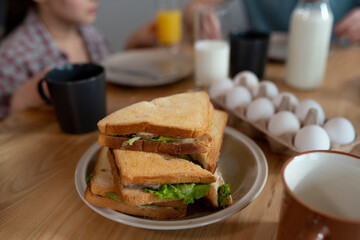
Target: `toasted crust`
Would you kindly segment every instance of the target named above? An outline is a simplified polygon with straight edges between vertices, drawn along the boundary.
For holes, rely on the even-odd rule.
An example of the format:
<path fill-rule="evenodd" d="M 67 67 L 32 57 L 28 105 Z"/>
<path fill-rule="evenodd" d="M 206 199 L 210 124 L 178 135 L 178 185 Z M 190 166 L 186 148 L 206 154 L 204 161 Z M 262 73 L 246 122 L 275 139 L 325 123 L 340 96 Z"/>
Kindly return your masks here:
<path fill-rule="evenodd" d="M 114 149 L 113 151 L 115 162 L 120 178 L 120 184 L 161 184 L 184 183 L 211 183 L 216 181 L 215 177 L 208 171 L 193 163 L 186 160 L 169 155 L 123 150 Z"/>
<path fill-rule="evenodd" d="M 85 199 L 90 203 L 96 206 L 101 207 L 109 208 L 120 212 L 132 215 L 141 216 L 152 218 L 161 219 L 173 219 L 185 217 L 187 213 L 187 206 L 185 205 L 178 207 L 173 207 L 164 205 L 164 204 L 160 207 L 153 208 L 137 206 L 132 206 L 104 197 L 97 195 L 92 193 L 88 187 L 85 192 Z"/>
<path fill-rule="evenodd" d="M 213 123 L 210 129 L 209 133 L 212 139 L 212 146 L 208 152 L 199 154 L 193 157 L 198 160 L 204 167 L 204 168 L 213 173 L 214 173 L 217 167 L 217 163 L 220 151 L 222 144 L 223 136 L 227 121 L 228 117 L 228 115 L 225 111 L 215 110 L 214 112 L 214 116 Z"/>
<path fill-rule="evenodd" d="M 149 102 L 140 102 L 121 109 L 109 115 L 98 122 L 98 128 L 102 134 L 115 135 L 123 135 L 140 132 L 144 132 L 167 136 L 183 138 L 198 138 L 204 134 L 209 127 L 209 123 L 213 117 L 213 107 L 206 92 L 194 92 L 192 93 L 183 93 L 155 99 Z"/>
<path fill-rule="evenodd" d="M 104 196 L 106 192 L 116 192 L 117 188 L 114 184 L 110 166 L 107 157 L 108 148 L 104 147 L 100 149 L 96 163 L 93 171 L 93 175 L 90 181 L 90 186 L 91 192 L 97 195 Z"/>
<path fill-rule="evenodd" d="M 123 189 L 122 185 L 116 185 L 114 179 L 112 175 L 111 160 L 113 163 L 112 156 L 107 148 L 102 148 L 100 151 L 94 168 L 93 175 L 90 182 L 90 190 L 93 194 L 105 197 L 107 192 L 112 192 L 117 194 L 122 203 L 130 206 L 134 206 L 146 204 L 155 204 L 161 206 L 166 206 L 177 207 L 181 208 L 185 206 L 182 200 L 177 200 L 159 199 L 154 195 L 149 193 L 145 193 L 141 190 Z M 119 178 L 118 177 L 117 173 L 115 178 Z M 108 159 L 109 156 L 112 159 Z M 120 181 L 116 181 L 117 184 Z"/>
<path fill-rule="evenodd" d="M 177 201 L 159 198 L 153 194 L 149 193 L 146 193 L 140 190 L 130 189 L 124 189 L 119 176 L 119 171 L 115 163 L 115 160 L 113 156 L 113 151 L 111 150 L 107 152 L 108 161 L 110 164 L 111 171 L 113 179 L 113 182 L 116 187 L 115 192 L 119 197 L 121 201 L 122 202 L 128 205 L 137 206 L 135 205 L 154 204 L 159 204 L 166 203 L 170 204 L 174 206 L 183 205 L 183 201 L 179 200 Z"/>
<path fill-rule="evenodd" d="M 191 154 L 204 153 L 209 152 L 212 142 L 211 138 L 209 134 L 205 134 L 201 136 L 200 141 L 193 143 L 166 143 L 150 141 L 140 140 L 135 141 L 132 145 L 128 145 L 122 148 L 122 142 L 129 140 L 129 138 L 115 137 L 100 134 L 98 137 L 98 141 L 99 145 L 104 146 L 111 148 L 136 151 L 141 151 L 158 153 L 173 154 Z"/>

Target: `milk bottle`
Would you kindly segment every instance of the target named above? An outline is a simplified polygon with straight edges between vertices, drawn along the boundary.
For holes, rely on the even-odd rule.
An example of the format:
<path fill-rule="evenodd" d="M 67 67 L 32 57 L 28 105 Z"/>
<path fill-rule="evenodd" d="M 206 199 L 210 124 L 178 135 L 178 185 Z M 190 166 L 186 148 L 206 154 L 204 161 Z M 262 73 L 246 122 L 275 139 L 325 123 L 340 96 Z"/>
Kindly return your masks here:
<path fill-rule="evenodd" d="M 333 21 L 333 15 L 327 0 L 300 0 L 293 12 L 291 16 L 286 72 L 286 80 L 287 84 L 295 88 L 304 90 L 313 89 L 319 86 L 322 82 L 327 60 L 332 29 Z"/>

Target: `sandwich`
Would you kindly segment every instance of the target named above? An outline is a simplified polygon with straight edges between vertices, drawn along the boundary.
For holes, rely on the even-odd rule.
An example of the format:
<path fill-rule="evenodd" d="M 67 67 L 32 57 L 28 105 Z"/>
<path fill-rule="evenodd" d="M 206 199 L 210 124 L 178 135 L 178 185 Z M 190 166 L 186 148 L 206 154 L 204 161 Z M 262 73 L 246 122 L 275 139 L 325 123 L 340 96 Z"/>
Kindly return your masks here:
<path fill-rule="evenodd" d="M 98 141 L 100 145 L 109 148 L 107 156 L 110 164 L 116 195 L 122 203 L 129 206 L 158 205 L 179 202 L 183 204 L 189 204 L 198 199 L 206 199 L 213 207 L 222 208 L 231 204 L 230 185 L 224 183 L 219 169 L 217 168 L 224 130 L 228 116 L 226 112 L 220 111 L 214 109 L 206 92 L 193 92 L 172 95 L 168 97 L 158 98 L 148 102 L 140 102 L 114 112 L 98 122 L 99 134 Z"/>
<path fill-rule="evenodd" d="M 98 127 L 100 131 L 98 139 L 99 145 L 115 149 L 150 152 L 168 154 L 196 154 L 209 152 L 212 145 L 212 140 L 209 133 L 210 127 L 212 123 L 214 113 L 214 109 L 206 92 L 194 92 L 190 93 L 183 93 L 155 99 L 151 101 L 143 101 L 129 106 L 119 110 L 107 116 L 98 122 Z"/>
<path fill-rule="evenodd" d="M 196 200 L 202 198 L 207 195 L 211 187 L 210 184 L 217 180 L 212 173 L 192 162 L 172 155 L 151 153 L 147 152 L 141 152 L 126 150 L 113 149 L 109 155 L 109 161 L 111 166 L 114 183 L 117 187 L 117 193 L 122 202 L 129 205 L 143 205 L 152 202 L 171 200 L 182 200 L 184 204 L 191 204 Z"/>
<path fill-rule="evenodd" d="M 116 195 L 117 188 L 114 183 L 107 154 L 108 150 L 107 148 L 102 148 L 99 153 L 90 181 L 85 193 L 85 199 L 90 203 L 96 206 L 108 208 L 127 214 L 152 218 L 161 219 L 173 219 L 185 217 L 187 212 L 187 206 L 182 201 L 176 200 L 166 200 L 154 203 L 151 202 L 143 205 L 129 205 L 122 202 L 117 194 Z"/>
<path fill-rule="evenodd" d="M 168 169 L 172 169 L 176 171 L 176 177 L 180 179 L 182 175 L 192 175 L 196 174 L 200 177 L 202 173 L 209 178 L 209 171 L 213 176 L 213 181 L 208 192 L 204 197 L 210 205 L 216 208 L 223 208 L 232 204 L 230 192 L 230 185 L 225 183 L 218 168 L 218 160 L 222 143 L 223 135 L 228 116 L 226 112 L 215 110 L 212 124 L 209 133 L 213 140 L 213 144 L 209 151 L 205 153 L 188 155 L 172 155 L 149 153 L 144 152 L 124 151 L 113 149 L 111 154 L 108 157 L 112 165 L 114 179 L 118 188 L 118 193 L 121 199 L 128 204 L 135 205 L 139 205 L 146 204 L 150 202 L 155 203 L 166 201 L 168 198 L 159 198 L 159 194 L 144 194 L 143 188 L 149 187 L 146 192 L 154 192 L 149 189 L 159 188 L 162 183 L 173 183 L 162 180 L 162 175 L 170 173 Z M 131 173 L 135 176 L 145 169 L 153 169 L 155 171 L 152 176 L 148 176 L 149 180 L 145 180 L 144 174 L 139 177 L 143 178 L 140 182 L 130 179 L 126 180 L 128 173 L 125 171 L 128 169 L 137 173 Z M 163 162 L 164 159 L 175 160 L 182 166 L 177 166 L 170 161 Z M 168 164 L 166 166 L 161 166 L 160 163 Z M 120 168 L 126 173 L 121 173 Z M 156 179 L 155 185 L 152 179 Z M 155 162 L 146 161 L 151 159 Z M 124 164 L 123 169 L 120 164 Z M 144 186 L 139 186 L 141 182 Z M 128 162 L 129 166 L 125 165 Z M 156 165 L 156 168 L 151 167 Z M 182 168 L 186 171 L 181 171 Z M 184 178 L 182 181 L 186 182 Z"/>

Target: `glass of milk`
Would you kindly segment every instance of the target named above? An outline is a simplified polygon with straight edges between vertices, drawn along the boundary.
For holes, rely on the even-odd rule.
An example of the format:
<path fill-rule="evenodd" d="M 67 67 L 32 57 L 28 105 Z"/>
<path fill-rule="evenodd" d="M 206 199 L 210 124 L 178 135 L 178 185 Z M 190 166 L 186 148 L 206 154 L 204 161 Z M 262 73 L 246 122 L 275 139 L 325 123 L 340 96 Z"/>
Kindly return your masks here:
<path fill-rule="evenodd" d="M 194 32 L 195 66 L 195 83 L 197 88 L 206 88 L 216 81 L 220 81 L 229 76 L 229 65 L 230 49 L 228 41 L 228 31 L 227 27 L 228 19 L 227 20 L 228 12 L 225 6 L 217 6 L 217 7 L 202 5 L 200 5 L 194 8 Z"/>

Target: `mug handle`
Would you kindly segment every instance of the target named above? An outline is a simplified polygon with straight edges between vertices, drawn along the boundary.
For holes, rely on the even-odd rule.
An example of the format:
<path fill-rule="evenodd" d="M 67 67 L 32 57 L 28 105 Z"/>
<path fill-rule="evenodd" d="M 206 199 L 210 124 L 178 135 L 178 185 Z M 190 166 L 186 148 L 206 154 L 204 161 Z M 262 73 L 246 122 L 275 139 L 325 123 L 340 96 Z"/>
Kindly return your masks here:
<path fill-rule="evenodd" d="M 42 84 L 45 79 L 44 78 L 42 79 L 38 82 L 38 91 L 41 98 L 49 105 L 53 104 L 52 103 L 50 99 L 50 98 L 47 97 L 43 89 Z"/>

